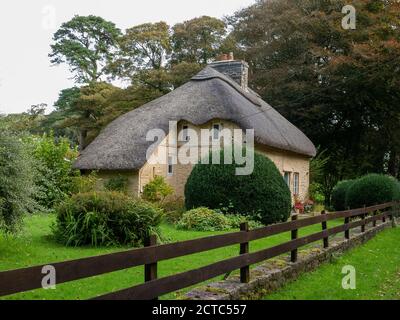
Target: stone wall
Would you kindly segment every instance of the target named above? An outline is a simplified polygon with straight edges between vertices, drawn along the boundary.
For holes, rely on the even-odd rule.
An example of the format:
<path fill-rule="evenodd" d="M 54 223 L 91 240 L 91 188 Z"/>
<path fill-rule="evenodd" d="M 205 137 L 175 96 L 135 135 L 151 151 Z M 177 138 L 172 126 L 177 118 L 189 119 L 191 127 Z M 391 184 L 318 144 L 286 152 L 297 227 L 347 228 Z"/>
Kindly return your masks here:
<path fill-rule="evenodd" d="M 292 176 L 290 188 L 293 195 L 294 184 L 293 174 L 298 173 L 300 178 L 299 185 L 299 196 L 301 200 L 306 200 L 308 196 L 309 178 L 309 170 L 310 158 L 294 153 L 257 144 L 255 146 L 256 151 L 270 158 L 276 165 L 283 177 L 285 171 L 291 173 Z M 174 189 L 176 198 L 184 198 L 184 190 L 186 182 L 193 169 L 193 164 L 183 164 L 179 163 L 173 166 L 173 175 L 167 175 L 168 165 L 162 165 L 158 164 L 154 165 L 148 163 L 140 170 L 139 179 L 139 190 L 143 190 L 143 187 L 153 179 L 155 175 L 163 176 L 166 180 Z M 187 126 L 192 130 L 200 137 L 200 130 L 205 129 L 211 130 L 213 124 L 220 124 L 222 129 L 227 129 L 232 131 L 236 129 L 241 129 L 235 124 L 226 120 L 216 119 L 201 126 L 196 126 L 188 122 L 182 121 L 178 124 L 178 132 L 181 133 L 183 126 Z M 161 154 L 165 154 L 167 149 L 170 144 L 169 137 L 166 137 L 154 152 L 152 157 L 156 157 Z M 198 154 L 202 154 L 202 150 L 197 150 L 197 147 L 191 146 L 189 140 L 188 154 L 191 162 L 195 162 L 198 158 Z M 180 151 L 184 143 L 177 143 L 176 148 Z M 242 141 L 234 141 L 237 143 L 242 143 Z M 163 163 L 167 163 L 166 158 Z"/>
<path fill-rule="evenodd" d="M 394 226 L 393 222 L 388 222 L 369 229 L 364 233 L 352 233 L 351 240 L 337 240 L 331 241 L 330 248 L 324 249 L 320 246 L 313 247 L 299 252 L 299 260 L 295 263 L 291 263 L 287 256 L 270 260 L 264 264 L 251 270 L 251 281 L 248 285 L 240 283 L 239 276 L 234 276 L 225 281 L 216 282 L 194 290 L 185 295 L 184 299 L 195 300 L 251 300 L 262 299 L 267 295 L 274 292 L 288 283 L 296 279 L 303 273 L 312 271 L 322 264 L 331 261 L 334 256 L 364 243 L 373 238 L 376 234 L 385 229 Z"/>

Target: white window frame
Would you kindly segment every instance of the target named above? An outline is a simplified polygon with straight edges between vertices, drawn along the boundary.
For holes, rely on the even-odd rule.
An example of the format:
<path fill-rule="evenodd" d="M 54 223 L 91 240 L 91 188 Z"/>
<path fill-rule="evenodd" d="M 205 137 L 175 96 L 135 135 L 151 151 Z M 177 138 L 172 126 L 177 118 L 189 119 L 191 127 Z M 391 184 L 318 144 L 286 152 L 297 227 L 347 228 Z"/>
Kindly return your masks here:
<path fill-rule="evenodd" d="M 300 191 L 300 174 L 297 172 L 296 171 L 293 175 L 293 192 L 295 195 L 299 195 Z"/>

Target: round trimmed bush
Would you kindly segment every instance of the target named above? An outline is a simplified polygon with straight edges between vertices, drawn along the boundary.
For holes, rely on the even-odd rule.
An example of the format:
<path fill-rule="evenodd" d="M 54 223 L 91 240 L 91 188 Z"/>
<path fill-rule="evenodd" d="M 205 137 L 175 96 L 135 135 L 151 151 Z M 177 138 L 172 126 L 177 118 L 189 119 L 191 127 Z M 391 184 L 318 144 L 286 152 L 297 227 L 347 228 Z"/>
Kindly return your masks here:
<path fill-rule="evenodd" d="M 365 205 L 367 206 L 371 206 L 396 200 L 400 200 L 400 190 L 398 181 L 394 178 L 389 176 L 376 174 L 370 174 L 355 181 L 348 190 L 346 196 L 346 205 L 352 209 L 361 208 Z"/>
<path fill-rule="evenodd" d="M 251 175 L 236 175 L 237 164 L 199 164 L 195 166 L 185 186 L 185 202 L 187 209 L 199 207 L 207 207 L 212 209 L 231 208 L 229 213 L 245 215 L 266 225 L 287 221 L 290 215 L 291 209 L 291 193 L 281 174 L 273 162 L 269 159 L 262 155 L 255 153 L 254 160 L 254 169 Z M 220 151 L 221 163 L 223 163 L 224 151 Z"/>
<path fill-rule="evenodd" d="M 137 246 L 141 245 L 146 237 L 153 233 L 158 233 L 157 228 L 161 221 L 162 217 L 162 211 L 150 204 L 140 201 L 118 192 L 91 192 L 78 194 L 73 196 L 62 204 L 56 209 L 57 215 L 57 219 L 53 229 L 54 236 L 60 242 L 68 246 L 76 246 L 91 245 L 95 246 L 108 245 L 130 245 Z"/>
<path fill-rule="evenodd" d="M 229 229 L 230 226 L 229 221 L 222 213 L 218 213 L 210 209 L 203 207 L 191 210 L 185 213 L 181 219 L 177 224 L 177 228 L 183 230 L 208 231 L 221 231 Z"/>
<path fill-rule="evenodd" d="M 331 202 L 334 209 L 334 210 L 338 211 L 342 211 L 347 209 L 346 206 L 346 195 L 349 188 L 354 184 L 355 180 L 343 180 L 345 181 L 340 181 L 334 188 L 332 192 L 331 198 Z"/>

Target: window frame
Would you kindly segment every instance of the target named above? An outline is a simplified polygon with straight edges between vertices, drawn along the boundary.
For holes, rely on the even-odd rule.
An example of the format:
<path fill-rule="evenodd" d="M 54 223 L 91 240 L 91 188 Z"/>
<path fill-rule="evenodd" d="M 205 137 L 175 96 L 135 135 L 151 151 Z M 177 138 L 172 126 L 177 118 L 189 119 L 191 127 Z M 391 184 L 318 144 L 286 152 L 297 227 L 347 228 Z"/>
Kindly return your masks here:
<path fill-rule="evenodd" d="M 173 156 L 168 156 L 167 173 L 168 176 L 170 177 L 174 175 L 174 171 Z"/>
<path fill-rule="evenodd" d="M 292 191 L 292 185 L 291 187 L 292 181 L 292 172 L 288 171 L 284 171 L 284 175 L 283 176 L 284 180 L 288 187 L 289 187 L 290 191 Z M 288 174 L 288 180 L 287 182 L 286 177 Z"/>
<path fill-rule="evenodd" d="M 299 195 L 300 193 L 300 174 L 299 172 L 295 172 L 293 175 L 293 192 L 295 195 Z"/>

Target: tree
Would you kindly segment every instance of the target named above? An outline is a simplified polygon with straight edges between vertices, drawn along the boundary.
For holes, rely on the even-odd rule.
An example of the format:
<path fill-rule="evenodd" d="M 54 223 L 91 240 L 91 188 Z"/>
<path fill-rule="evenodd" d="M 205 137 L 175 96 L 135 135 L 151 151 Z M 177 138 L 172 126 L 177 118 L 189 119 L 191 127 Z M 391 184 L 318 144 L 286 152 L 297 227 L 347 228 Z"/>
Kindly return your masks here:
<path fill-rule="evenodd" d="M 34 178 L 36 174 L 35 169 L 35 164 L 28 149 L 24 144 L 19 137 L 5 131 L 0 131 L 0 229 L 8 233 L 17 231 L 22 222 L 22 218 L 25 213 L 31 212 L 38 207 L 32 196 L 37 192 L 34 182 Z"/>
<path fill-rule="evenodd" d="M 54 44 L 51 45 L 52 51 L 49 55 L 51 62 L 57 65 L 64 63 L 68 64 L 72 73 L 74 73 L 74 78 L 77 83 L 88 83 L 98 81 L 106 72 L 106 67 L 112 60 L 116 51 L 117 41 L 121 34 L 120 30 L 116 27 L 114 23 L 106 21 L 102 18 L 91 15 L 89 16 L 76 16 L 68 22 L 62 24 L 61 28 L 54 34 L 53 38 Z"/>
<path fill-rule="evenodd" d="M 173 28 L 172 43 L 173 50 L 172 59 L 173 63 L 184 62 L 196 63 L 206 65 L 210 60 L 214 58 L 220 53 L 220 49 L 224 42 L 227 32 L 225 23 L 219 19 L 206 16 L 202 16 L 185 22 L 176 24 Z"/>
<path fill-rule="evenodd" d="M 119 43 L 120 48 L 118 54 L 118 58 L 115 62 L 111 64 L 110 68 L 113 74 L 117 74 L 123 77 L 128 77 L 130 80 L 138 70 L 149 69 L 157 70 L 162 68 L 166 64 L 171 48 L 169 30 L 169 26 L 164 22 L 159 22 L 157 23 L 149 23 L 143 24 L 127 29 L 125 34 L 120 38 Z"/>
<path fill-rule="evenodd" d="M 316 145 L 320 145 L 329 159 L 324 167 L 324 188 L 328 194 L 339 180 L 352 179 L 369 172 L 387 172 L 398 176 L 400 167 L 399 130 L 400 111 L 397 107 L 400 101 L 399 88 L 400 27 L 398 17 L 400 7 L 396 1 L 353 0 L 357 15 L 357 30 L 344 30 L 341 25 L 344 1 L 322 0 L 272 0 L 267 2 L 259 1 L 254 5 L 238 12 L 228 20 L 233 30 L 231 37 L 236 38 L 236 55 L 248 61 L 251 66 L 250 83 L 266 100 L 310 137 Z"/>

